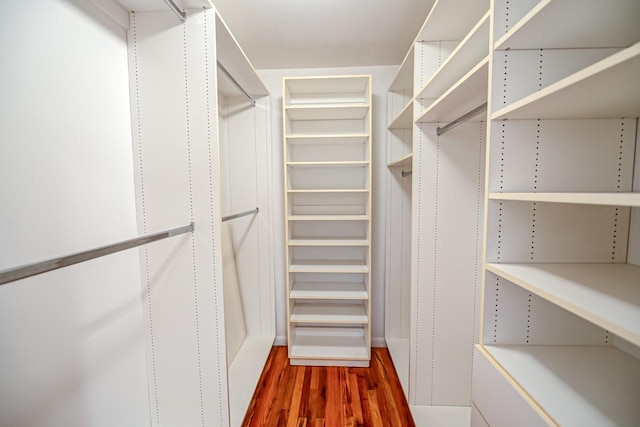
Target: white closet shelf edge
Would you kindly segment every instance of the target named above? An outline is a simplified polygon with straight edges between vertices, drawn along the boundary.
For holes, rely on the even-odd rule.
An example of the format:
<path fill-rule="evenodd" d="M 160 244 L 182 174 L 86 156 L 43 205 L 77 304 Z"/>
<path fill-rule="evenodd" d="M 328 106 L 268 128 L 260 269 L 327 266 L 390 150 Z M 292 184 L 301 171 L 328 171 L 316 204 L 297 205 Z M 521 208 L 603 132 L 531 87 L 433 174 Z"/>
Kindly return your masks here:
<path fill-rule="evenodd" d="M 636 192 L 614 193 L 615 192 L 607 193 L 603 192 L 593 193 L 582 192 L 578 193 L 563 192 L 543 193 L 489 193 L 489 200 L 514 201 L 543 202 L 556 203 L 619 206 L 640 207 L 640 193 Z"/>

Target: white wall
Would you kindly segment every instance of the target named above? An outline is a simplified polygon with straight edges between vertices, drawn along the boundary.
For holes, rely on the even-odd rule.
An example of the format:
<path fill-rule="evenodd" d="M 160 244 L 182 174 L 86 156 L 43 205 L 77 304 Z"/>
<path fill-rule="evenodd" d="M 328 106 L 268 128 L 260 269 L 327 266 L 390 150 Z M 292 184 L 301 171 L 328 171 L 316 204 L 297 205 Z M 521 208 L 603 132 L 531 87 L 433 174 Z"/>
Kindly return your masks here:
<path fill-rule="evenodd" d="M 384 328 L 385 228 L 385 212 L 386 136 L 387 132 L 386 117 L 387 90 L 397 70 L 397 66 L 366 67 L 311 69 L 294 69 L 258 70 L 258 74 L 267 86 L 272 96 L 273 191 L 274 221 L 274 255 L 276 298 L 276 344 L 282 345 L 286 344 L 286 306 L 284 220 L 283 175 L 282 161 L 283 157 L 282 102 L 282 77 L 358 74 L 372 74 L 373 108 L 373 146 L 372 243 L 372 345 L 377 346 L 385 346 L 384 337 Z"/>
<path fill-rule="evenodd" d="M 137 236 L 130 119 L 126 32 L 85 1 L 41 0 L 28 1 L 6 0 L 2 2 L 5 20 L 0 28 L 0 254 L 0 270 L 53 257 L 57 257 Z M 81 426 L 150 425 L 138 252 L 130 250 L 0 287 L 0 426 Z"/>

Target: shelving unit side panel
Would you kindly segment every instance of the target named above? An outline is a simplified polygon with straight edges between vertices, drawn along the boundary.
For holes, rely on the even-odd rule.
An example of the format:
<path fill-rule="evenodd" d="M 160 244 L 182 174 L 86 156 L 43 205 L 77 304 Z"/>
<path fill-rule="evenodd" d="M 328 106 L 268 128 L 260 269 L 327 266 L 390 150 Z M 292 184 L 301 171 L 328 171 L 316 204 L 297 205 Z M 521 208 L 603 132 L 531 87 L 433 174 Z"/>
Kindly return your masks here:
<path fill-rule="evenodd" d="M 411 217 L 412 201 L 412 174 L 403 178 L 400 174 L 402 181 L 402 198 L 401 247 L 401 259 L 400 263 L 401 267 L 401 281 L 400 298 L 401 302 L 400 325 L 400 333 L 399 337 L 404 339 L 410 337 L 411 307 L 411 253 L 412 231 Z"/>
<path fill-rule="evenodd" d="M 421 124 L 414 127 L 413 188 L 412 225 L 413 231 L 411 267 L 411 297 L 412 301 L 409 374 L 409 405 L 431 405 L 433 400 L 432 390 L 433 384 L 432 368 L 435 358 L 432 349 L 434 326 L 433 304 L 434 298 L 433 273 L 430 277 L 428 273 L 433 266 L 433 261 L 436 254 L 433 243 L 435 239 L 436 209 L 432 197 L 434 184 L 437 176 L 435 168 L 431 167 L 431 159 L 435 159 L 438 151 L 437 146 L 426 139 L 425 134 L 421 129 L 427 125 Z"/>
<path fill-rule="evenodd" d="M 404 199 L 408 196 L 404 194 L 403 183 L 407 178 L 402 178 L 400 169 L 388 169 L 388 177 L 387 222 L 387 235 L 388 239 L 386 244 L 387 250 L 387 286 L 388 290 L 387 313 L 387 336 L 394 338 L 400 338 L 403 331 L 402 327 L 404 312 L 408 310 L 409 306 L 403 304 L 403 290 L 408 284 L 408 277 L 404 277 L 403 258 L 409 255 L 403 251 L 405 241 L 404 236 L 405 223 L 410 221 L 410 210 L 406 213 Z"/>
<path fill-rule="evenodd" d="M 628 250 L 627 257 L 627 262 L 636 265 L 640 266 L 640 208 L 632 208 L 631 213 Z M 635 151 L 634 178 L 632 191 L 636 192 L 640 192 L 640 122 L 636 119 L 636 134 Z"/>
<path fill-rule="evenodd" d="M 176 25 L 175 17 L 170 12 L 131 13 L 133 31 L 128 38 L 130 59 L 131 91 L 138 100 L 132 120 L 140 138 L 133 145 L 139 161 L 135 162 L 138 183 L 144 182 L 144 206 L 138 211 L 140 224 L 149 230 L 162 230 L 193 221 L 197 229 L 192 235 L 156 243 L 142 250 L 150 268 L 142 273 L 149 285 L 145 300 L 147 328 L 153 326 L 153 346 L 148 340 L 147 365 L 150 382 L 149 393 L 153 421 L 169 425 L 198 424 L 228 425 L 228 402 L 222 281 L 219 161 L 217 146 L 218 107 L 217 100 L 215 32 L 217 23 L 214 10 L 189 11 L 185 25 Z"/>
<path fill-rule="evenodd" d="M 527 345 L 605 345 L 613 343 L 613 336 L 606 331 L 526 290 L 495 274 L 487 271 L 485 283 L 485 300 L 486 308 L 483 319 L 485 327 L 484 335 L 482 344 Z"/>
<path fill-rule="evenodd" d="M 427 291 L 430 302 L 425 314 L 430 314 L 419 338 L 425 341 L 427 351 L 432 353 L 432 361 L 429 374 L 433 381 L 429 396 L 431 405 L 470 405 L 472 352 L 477 332 L 477 289 L 480 284 L 480 261 L 478 254 L 481 236 L 483 188 L 484 125 L 480 123 L 469 123 L 455 129 L 440 137 L 436 137 L 436 124 L 419 126 L 423 145 L 430 145 L 433 156 L 420 158 L 423 167 L 434 170 L 433 181 L 425 180 L 417 183 L 424 198 L 434 204 L 427 209 L 433 210 L 433 221 L 425 222 L 425 227 L 434 229 L 427 239 L 424 233 L 420 236 L 431 249 L 431 254 L 419 254 L 422 259 L 418 273 L 422 278 L 416 285 Z"/>
<path fill-rule="evenodd" d="M 605 119 L 603 120 L 521 120 L 495 121 L 492 126 L 492 134 L 491 157 L 494 161 L 491 166 L 489 192 L 629 192 L 632 187 L 636 126 L 636 119 Z"/>
<path fill-rule="evenodd" d="M 242 97 L 223 97 L 220 118 L 221 128 L 223 129 L 220 148 L 221 156 L 222 181 L 225 185 L 226 196 L 223 200 L 223 215 L 228 215 L 260 207 L 260 211 L 257 215 L 237 219 L 232 221 L 229 226 L 238 273 L 238 278 L 248 334 L 259 336 L 265 331 L 268 335 L 275 333 L 271 329 L 272 325 L 270 273 L 269 250 L 268 246 L 269 214 L 268 188 L 263 188 L 263 183 L 267 182 L 268 150 L 270 135 L 267 131 L 269 97 L 258 98 L 255 108 L 247 108 L 247 100 Z"/>
<path fill-rule="evenodd" d="M 559 81 L 564 78 L 619 51 L 617 48 L 603 48 L 599 49 L 582 49 L 522 50 L 494 51 L 494 60 L 493 87 L 503 88 L 492 93 L 492 108 L 494 112 Z"/>
<path fill-rule="evenodd" d="M 580 263 L 625 262 L 629 220 L 629 208 L 587 205 L 575 205 L 514 201 L 506 202 L 489 200 L 488 207 L 486 258 L 487 262 L 554 262 Z"/>

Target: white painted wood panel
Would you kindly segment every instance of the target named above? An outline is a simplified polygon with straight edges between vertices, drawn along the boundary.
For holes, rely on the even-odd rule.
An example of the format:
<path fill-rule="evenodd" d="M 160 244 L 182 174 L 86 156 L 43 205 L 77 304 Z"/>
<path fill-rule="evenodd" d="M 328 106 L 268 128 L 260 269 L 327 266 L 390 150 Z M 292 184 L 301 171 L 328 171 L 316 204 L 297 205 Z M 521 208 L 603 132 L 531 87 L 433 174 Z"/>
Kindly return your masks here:
<path fill-rule="evenodd" d="M 185 26 L 175 26 L 175 16 L 169 12 L 153 12 L 132 14 L 129 42 L 134 139 L 139 226 L 141 230 L 150 230 L 192 220 L 197 225 L 193 236 L 147 248 L 141 257 L 143 279 L 146 283 L 145 302 L 147 326 L 150 336 L 148 351 L 148 371 L 153 424 L 210 423 L 228 426 L 227 386 L 222 289 L 221 283 L 218 169 L 218 153 L 215 148 L 217 119 L 215 49 L 215 11 L 190 12 Z"/>
<path fill-rule="evenodd" d="M 412 373 L 410 379 L 414 388 L 410 403 L 425 405 L 469 405 L 471 394 L 471 367 L 473 344 L 477 338 L 477 289 L 480 285 L 480 259 L 478 255 L 481 239 L 484 139 L 483 123 L 469 123 L 455 129 L 440 137 L 436 137 L 436 124 L 420 125 L 414 159 L 415 188 L 413 219 L 418 233 L 413 252 L 414 272 L 411 279 L 417 283 L 411 299 L 417 300 L 412 338 L 416 344 L 412 351 Z"/>

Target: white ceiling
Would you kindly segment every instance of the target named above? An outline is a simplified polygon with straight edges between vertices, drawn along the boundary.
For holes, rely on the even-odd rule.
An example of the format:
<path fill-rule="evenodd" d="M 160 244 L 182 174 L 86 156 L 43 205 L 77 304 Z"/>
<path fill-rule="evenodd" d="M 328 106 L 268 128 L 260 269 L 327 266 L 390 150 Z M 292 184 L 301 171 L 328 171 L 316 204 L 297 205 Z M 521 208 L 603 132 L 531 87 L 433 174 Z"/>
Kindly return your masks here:
<path fill-rule="evenodd" d="M 430 10 L 433 0 L 212 0 L 216 7 L 256 69 L 273 68 L 313 68 L 400 64 Z"/>

